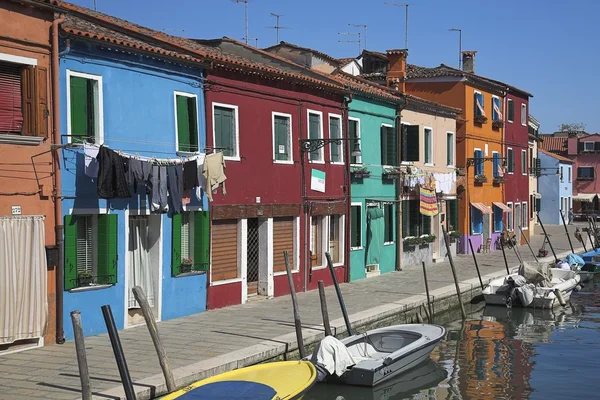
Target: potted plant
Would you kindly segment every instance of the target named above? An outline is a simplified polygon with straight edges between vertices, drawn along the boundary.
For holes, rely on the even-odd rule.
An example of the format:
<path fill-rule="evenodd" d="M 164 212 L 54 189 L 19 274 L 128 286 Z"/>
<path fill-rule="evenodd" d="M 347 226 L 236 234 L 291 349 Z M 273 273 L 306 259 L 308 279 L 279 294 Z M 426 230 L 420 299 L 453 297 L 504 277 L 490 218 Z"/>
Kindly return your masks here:
<path fill-rule="evenodd" d="M 503 127 L 504 127 L 504 122 L 501 120 L 494 120 L 492 123 L 492 127 L 495 129 L 499 129 Z"/>
<path fill-rule="evenodd" d="M 399 175 L 399 169 L 392 167 L 384 167 L 383 170 L 382 176 L 384 179 L 388 179 L 393 180 L 397 179 Z"/>
<path fill-rule="evenodd" d="M 485 124 L 488 122 L 488 118 L 484 115 L 476 115 L 474 118 L 474 122 L 480 124 Z"/>
<path fill-rule="evenodd" d="M 364 166 L 356 166 L 352 167 L 351 172 L 352 177 L 357 178 L 362 178 L 369 177 L 370 175 L 370 171 Z"/>
<path fill-rule="evenodd" d="M 504 183 L 504 176 L 494 176 L 493 181 L 493 183 L 497 184 L 502 183 Z"/>
<path fill-rule="evenodd" d="M 474 179 L 475 183 L 483 183 L 487 182 L 487 177 L 485 175 L 479 174 L 481 175 L 475 175 Z"/>
<path fill-rule="evenodd" d="M 181 263 L 181 271 L 182 273 L 187 272 L 191 272 L 193 265 L 193 259 L 191 258 L 182 258 Z"/>
<path fill-rule="evenodd" d="M 432 234 L 423 234 L 425 235 L 421 235 L 420 240 L 421 240 L 420 247 L 427 247 L 429 244 L 434 242 L 436 238 L 436 236 Z"/>
<path fill-rule="evenodd" d="M 451 243 L 455 243 L 457 239 L 458 239 L 463 235 L 458 231 L 449 231 L 448 234 L 449 242 Z"/>
<path fill-rule="evenodd" d="M 80 271 L 82 272 L 78 272 L 77 283 L 78 281 L 78 286 L 89 286 L 93 284 L 93 280 L 94 278 L 92 273 L 88 271 Z"/>
<path fill-rule="evenodd" d="M 407 236 L 409 237 L 404 238 L 403 245 L 404 243 L 404 250 L 408 251 L 412 251 L 415 249 L 416 245 L 420 245 L 422 242 L 420 238 L 412 236 Z"/>

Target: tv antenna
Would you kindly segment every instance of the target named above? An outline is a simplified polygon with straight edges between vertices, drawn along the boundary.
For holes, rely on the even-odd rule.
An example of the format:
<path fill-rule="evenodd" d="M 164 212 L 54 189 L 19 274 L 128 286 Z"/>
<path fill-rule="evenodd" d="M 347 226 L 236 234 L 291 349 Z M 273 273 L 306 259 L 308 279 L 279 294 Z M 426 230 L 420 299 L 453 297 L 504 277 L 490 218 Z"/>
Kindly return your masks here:
<path fill-rule="evenodd" d="M 93 1 L 94 7 L 95 12 L 97 9 L 97 3 L 96 5 L 97 1 L 95 0 Z"/>
<path fill-rule="evenodd" d="M 362 27 L 364 30 L 364 49 L 367 49 L 367 25 L 363 24 L 348 24 L 349 26 L 358 27 L 358 28 Z"/>
<path fill-rule="evenodd" d="M 248 0 L 232 0 L 236 3 L 244 3 L 245 13 L 245 37 L 244 39 L 246 44 L 248 44 L 249 37 L 248 36 Z"/>
<path fill-rule="evenodd" d="M 256 38 L 248 38 L 248 40 L 254 40 L 255 42 L 255 47 L 258 48 L 258 40 L 260 39 Z"/>
<path fill-rule="evenodd" d="M 358 43 L 359 54 L 361 50 L 361 36 L 360 32 L 338 32 L 339 35 L 358 35 L 358 39 L 356 40 L 338 40 L 338 42 Z"/>
<path fill-rule="evenodd" d="M 290 29 L 292 28 L 280 26 L 279 23 L 279 19 L 284 15 L 281 15 L 274 13 L 271 12 L 270 15 L 276 18 L 276 22 L 275 26 L 269 26 L 265 28 L 269 28 L 277 30 L 276 31 L 276 43 L 277 45 L 280 41 L 279 40 L 279 30 L 282 29 Z"/>
<path fill-rule="evenodd" d="M 403 4 L 392 2 L 385 2 L 385 4 L 400 7 L 405 7 L 405 49 L 408 49 L 408 8 L 409 4 Z"/>

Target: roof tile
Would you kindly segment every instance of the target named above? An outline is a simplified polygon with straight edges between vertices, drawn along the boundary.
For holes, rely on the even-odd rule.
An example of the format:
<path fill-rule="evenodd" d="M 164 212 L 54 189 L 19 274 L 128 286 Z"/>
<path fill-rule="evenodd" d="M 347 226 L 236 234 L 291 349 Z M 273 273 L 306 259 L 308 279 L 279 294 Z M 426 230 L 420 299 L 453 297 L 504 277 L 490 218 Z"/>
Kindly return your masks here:
<path fill-rule="evenodd" d="M 555 137 L 542 135 L 541 137 L 543 140 L 539 145 L 539 149 L 549 152 L 563 155 L 566 154 L 568 149 L 567 144 L 567 137 Z"/>

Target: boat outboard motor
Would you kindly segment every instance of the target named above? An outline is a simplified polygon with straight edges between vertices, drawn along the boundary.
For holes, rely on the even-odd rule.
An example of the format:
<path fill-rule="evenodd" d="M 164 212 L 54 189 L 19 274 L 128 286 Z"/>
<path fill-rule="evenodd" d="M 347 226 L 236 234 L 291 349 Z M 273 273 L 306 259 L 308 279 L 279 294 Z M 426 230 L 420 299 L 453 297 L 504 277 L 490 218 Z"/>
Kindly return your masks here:
<path fill-rule="evenodd" d="M 508 308 L 512 308 L 513 305 L 520 305 L 521 303 L 517 290 L 517 289 L 527 283 L 526 282 L 525 278 L 519 275 L 513 278 L 512 276 L 506 279 L 506 283 L 508 287 L 507 293 L 505 297 L 505 303 Z"/>

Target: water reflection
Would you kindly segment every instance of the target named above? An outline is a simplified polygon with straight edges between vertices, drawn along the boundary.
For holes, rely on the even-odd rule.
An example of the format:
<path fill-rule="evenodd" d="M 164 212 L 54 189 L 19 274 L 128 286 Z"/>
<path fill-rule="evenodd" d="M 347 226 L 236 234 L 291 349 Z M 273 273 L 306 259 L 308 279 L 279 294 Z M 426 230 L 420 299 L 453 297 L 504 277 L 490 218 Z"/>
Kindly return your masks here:
<path fill-rule="evenodd" d="M 597 397 L 594 372 L 600 367 L 600 291 L 597 283 L 572 296 L 570 305 L 552 310 L 496 307 L 486 307 L 466 321 L 456 321 L 445 324 L 448 335 L 432 353 L 431 360 L 412 371 L 392 381 L 373 388 L 366 388 L 325 384 L 318 384 L 303 398 L 307 400 L 420 399 L 513 399 Z"/>

